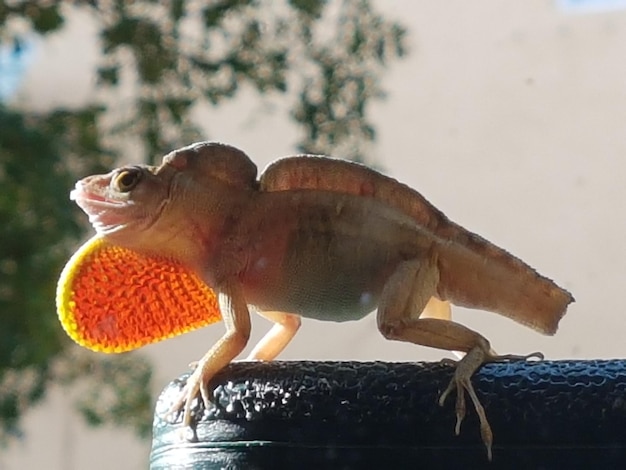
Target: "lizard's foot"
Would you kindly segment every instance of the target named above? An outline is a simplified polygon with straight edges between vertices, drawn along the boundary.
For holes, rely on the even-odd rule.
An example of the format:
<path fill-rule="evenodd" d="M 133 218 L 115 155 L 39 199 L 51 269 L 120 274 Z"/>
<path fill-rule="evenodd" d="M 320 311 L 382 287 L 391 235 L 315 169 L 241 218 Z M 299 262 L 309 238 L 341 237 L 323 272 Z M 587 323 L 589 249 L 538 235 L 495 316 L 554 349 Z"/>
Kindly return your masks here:
<path fill-rule="evenodd" d="M 492 458 L 492 452 L 493 434 L 485 413 L 485 411 L 476 394 L 471 381 L 471 377 L 482 364 L 490 359 L 489 355 L 482 347 L 478 346 L 469 351 L 456 365 L 455 373 L 448 386 L 441 395 L 439 399 L 439 403 L 442 407 L 447 397 L 452 391 L 456 390 L 456 422 L 455 431 L 456 435 L 460 435 L 460 427 L 466 413 L 465 392 L 468 393 L 473 403 L 480 422 L 480 428 L 482 439 L 487 449 L 487 455 L 490 462 Z M 445 360 L 444 363 L 449 363 L 454 361 L 449 360 Z"/>
<path fill-rule="evenodd" d="M 191 411 L 194 400 L 198 398 L 202 399 L 205 409 L 209 407 L 211 402 L 210 397 L 210 392 L 208 384 L 211 378 L 206 366 L 202 360 L 193 363 L 194 370 L 187 380 L 178 397 L 166 414 L 171 420 L 177 414 L 182 411 L 183 415 L 182 420 L 182 424 L 186 427 L 191 425 Z"/>
<path fill-rule="evenodd" d="M 456 364 L 456 369 L 453 377 L 448 386 L 441 395 L 439 399 L 439 403 L 442 407 L 450 393 L 455 390 L 457 391 L 455 408 L 457 421 L 456 420 L 455 433 L 459 436 L 461 424 L 466 414 L 465 396 L 465 392 L 468 393 L 472 401 L 480 422 L 480 430 L 483 441 L 487 449 L 488 459 L 492 461 L 492 452 L 493 434 L 484 409 L 478 398 L 471 382 L 471 377 L 481 365 L 487 362 L 509 361 L 528 360 L 532 358 L 543 360 L 545 355 L 537 351 L 527 355 L 496 355 L 490 351 L 488 353 L 482 346 L 476 346 L 467 353 L 461 360 L 457 362 L 450 359 L 444 359 L 440 362 L 444 364 Z"/>

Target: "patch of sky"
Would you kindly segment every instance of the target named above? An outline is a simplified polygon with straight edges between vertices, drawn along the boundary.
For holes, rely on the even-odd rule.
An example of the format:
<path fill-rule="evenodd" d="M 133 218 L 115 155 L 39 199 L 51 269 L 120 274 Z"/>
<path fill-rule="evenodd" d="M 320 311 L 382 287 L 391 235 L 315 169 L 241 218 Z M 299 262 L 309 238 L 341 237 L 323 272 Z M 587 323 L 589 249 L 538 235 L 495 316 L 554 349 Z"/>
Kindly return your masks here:
<path fill-rule="evenodd" d="M 608 11 L 626 9 L 626 0 L 557 0 L 557 6 L 562 10 L 569 13 L 585 13 L 604 12 Z"/>
<path fill-rule="evenodd" d="M 34 55 L 34 42 L 27 39 L 19 39 L 8 43 L 0 44 L 0 101 L 7 101 L 18 91 L 23 77 L 28 67 L 32 62 Z"/>

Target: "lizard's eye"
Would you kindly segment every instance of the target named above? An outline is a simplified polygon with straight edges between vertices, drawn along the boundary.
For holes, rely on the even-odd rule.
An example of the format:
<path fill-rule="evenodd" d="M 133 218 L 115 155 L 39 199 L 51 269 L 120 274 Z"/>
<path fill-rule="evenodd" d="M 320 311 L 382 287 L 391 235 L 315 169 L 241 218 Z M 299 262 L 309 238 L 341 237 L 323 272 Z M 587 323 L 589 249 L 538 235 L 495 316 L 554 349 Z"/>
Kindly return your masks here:
<path fill-rule="evenodd" d="M 140 170 L 136 169 L 127 169 L 119 172 L 116 176 L 113 182 L 117 190 L 121 192 L 128 192 L 135 188 L 138 183 L 141 179 L 142 174 Z"/>

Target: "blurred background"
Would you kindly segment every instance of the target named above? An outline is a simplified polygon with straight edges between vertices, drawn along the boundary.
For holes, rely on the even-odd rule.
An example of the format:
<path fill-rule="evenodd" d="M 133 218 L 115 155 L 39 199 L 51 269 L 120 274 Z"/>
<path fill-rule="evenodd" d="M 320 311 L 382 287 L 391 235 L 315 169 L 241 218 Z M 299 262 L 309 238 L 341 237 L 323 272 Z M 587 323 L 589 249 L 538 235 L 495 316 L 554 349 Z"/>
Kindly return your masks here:
<path fill-rule="evenodd" d="M 53 306 L 57 276 L 72 251 L 92 233 L 83 214 L 67 199 L 76 179 L 129 162 L 157 162 L 168 151 L 198 140 L 221 140 L 245 150 L 261 169 L 277 157 L 304 151 L 363 161 L 413 186 L 456 222 L 506 248 L 573 293 L 576 298 L 555 337 L 544 337 L 491 313 L 455 309 L 455 319 L 483 333 L 500 353 L 525 353 L 541 349 L 551 359 L 624 357 L 626 324 L 621 299 L 626 262 L 624 247 L 626 176 L 626 0 L 530 0 L 511 2 L 488 0 L 435 2 L 404 0 L 343 0 L 101 1 L 84 2 L 0 1 L 0 470 L 25 468 L 72 469 L 146 468 L 153 399 L 161 388 L 207 350 L 224 330 L 220 324 L 125 355 L 103 356 L 74 346 L 61 329 Z M 281 359 L 438 360 L 447 353 L 382 339 L 371 316 L 356 323 L 335 324 L 307 320 Z M 271 325 L 254 317 L 252 345 Z"/>

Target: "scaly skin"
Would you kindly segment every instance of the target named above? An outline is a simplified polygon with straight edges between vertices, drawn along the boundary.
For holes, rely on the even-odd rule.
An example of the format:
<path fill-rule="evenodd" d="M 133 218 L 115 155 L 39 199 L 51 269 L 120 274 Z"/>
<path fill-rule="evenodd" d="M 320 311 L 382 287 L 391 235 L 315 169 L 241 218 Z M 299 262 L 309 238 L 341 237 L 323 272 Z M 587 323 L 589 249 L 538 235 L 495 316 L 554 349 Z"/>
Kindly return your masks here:
<path fill-rule="evenodd" d="M 256 181 L 256 167 L 243 152 L 221 143 L 200 143 L 170 153 L 159 168 L 143 166 L 127 167 L 79 181 L 72 196 L 88 215 L 97 232 L 111 243 L 144 255 L 166 257 L 189 268 L 217 294 L 226 332 L 198 363 L 175 407 L 184 409 L 184 424 L 190 424 L 190 405 L 198 393 L 208 405 L 210 379 L 245 349 L 250 333 L 249 308 L 253 307 L 276 324 L 251 353 L 250 359 L 271 360 L 283 350 L 300 326 L 300 316 L 332 321 L 355 320 L 376 309 L 378 328 L 386 338 L 465 353 L 440 401 L 456 389 L 457 434 L 465 413 L 464 393 L 468 391 L 480 419 L 482 436 L 491 459 L 492 431 L 469 378 L 486 361 L 516 358 L 494 354 L 487 339 L 450 319 L 450 303 L 497 312 L 546 334 L 553 334 L 573 296 L 505 251 L 453 223 L 414 190 L 361 165 L 322 157 L 298 156 L 276 161 Z"/>

